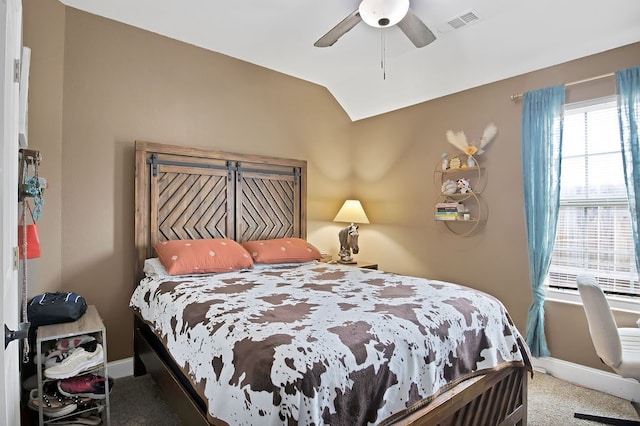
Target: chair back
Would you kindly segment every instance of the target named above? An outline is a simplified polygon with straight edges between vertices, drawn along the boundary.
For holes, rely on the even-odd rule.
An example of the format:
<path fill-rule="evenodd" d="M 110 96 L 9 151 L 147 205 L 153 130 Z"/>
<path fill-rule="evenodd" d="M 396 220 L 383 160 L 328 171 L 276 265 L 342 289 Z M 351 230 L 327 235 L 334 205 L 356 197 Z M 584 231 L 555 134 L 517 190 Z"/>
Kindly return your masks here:
<path fill-rule="evenodd" d="M 592 275 L 582 274 L 577 277 L 577 286 L 582 300 L 583 306 L 588 322 L 591 338 L 597 354 L 604 363 L 614 369 L 619 366 L 621 362 L 622 352 L 621 344 L 616 322 L 604 293 Z"/>

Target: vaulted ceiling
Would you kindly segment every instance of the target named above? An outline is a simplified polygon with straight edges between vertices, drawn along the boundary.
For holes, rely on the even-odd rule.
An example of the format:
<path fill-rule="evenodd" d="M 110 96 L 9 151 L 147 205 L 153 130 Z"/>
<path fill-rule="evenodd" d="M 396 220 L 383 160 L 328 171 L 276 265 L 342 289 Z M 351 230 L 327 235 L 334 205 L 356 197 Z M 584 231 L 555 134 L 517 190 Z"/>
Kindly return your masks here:
<path fill-rule="evenodd" d="M 359 120 L 535 70 L 640 41 L 640 0 L 599 1 L 593 0 L 411 0 L 410 8 L 431 30 L 437 39 L 426 47 L 416 48 L 396 26 L 382 30 L 361 22 L 330 47 L 316 48 L 313 43 L 344 18 L 359 8 L 358 0 L 65 0 L 60 0 L 65 5 L 179 40 L 324 86 L 329 90 L 352 120 Z"/>

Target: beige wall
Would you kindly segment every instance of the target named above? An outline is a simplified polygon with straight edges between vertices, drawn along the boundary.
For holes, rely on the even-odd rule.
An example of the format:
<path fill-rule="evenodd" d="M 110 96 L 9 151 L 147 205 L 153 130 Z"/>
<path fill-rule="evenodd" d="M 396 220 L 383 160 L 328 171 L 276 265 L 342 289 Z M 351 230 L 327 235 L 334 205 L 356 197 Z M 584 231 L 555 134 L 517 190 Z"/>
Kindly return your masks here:
<path fill-rule="evenodd" d="M 42 1 L 25 1 L 25 43 L 32 48 L 30 147 L 43 152 L 42 174 L 49 182 L 43 216 L 40 226 L 44 254 L 31 267 L 30 294 L 59 289 L 77 291 L 98 308 L 108 327 L 110 360 L 125 358 L 132 354 L 132 316 L 127 304 L 134 284 L 133 216 L 134 140 L 143 140 L 240 152 L 302 158 L 308 161 L 309 190 L 315 197 L 309 203 L 310 221 L 324 220 L 339 208 L 340 200 L 349 192 L 349 145 L 350 121 L 327 90 L 319 86 L 130 27 L 64 7 L 55 0 Z"/>
<path fill-rule="evenodd" d="M 640 43 L 491 84 L 355 123 L 353 137 L 358 160 L 354 165 L 354 190 L 366 204 L 372 224 L 362 230 L 360 240 L 368 258 L 377 259 L 385 269 L 462 283 L 486 291 L 503 301 L 520 330 L 525 333 L 527 313 L 531 300 L 522 181 L 521 154 L 521 121 L 522 103 L 510 101 L 510 95 L 549 86 L 573 82 L 640 64 Z M 440 162 L 442 152 L 451 152 L 451 145 L 446 142 L 445 134 L 448 129 L 463 130 L 469 138 L 479 138 L 490 121 L 498 125 L 498 135 L 478 158 L 487 171 L 487 185 L 481 196 L 488 206 L 488 220 L 483 231 L 470 238 L 451 237 L 432 219 L 433 205 L 439 194 L 439 185 L 434 184 L 433 168 Z M 547 340 L 553 357 L 596 368 L 605 368 L 596 355 L 591 342 L 582 306 L 548 301 L 545 305 Z M 567 101 L 615 94 L 615 79 L 611 77 L 583 85 L 567 87 Z M 634 326 L 639 314 L 616 312 L 619 326 Z M 374 245 L 361 242 L 369 238 L 375 238 Z"/>
<path fill-rule="evenodd" d="M 62 277 L 61 226 L 62 209 L 61 204 L 62 184 L 61 180 L 62 144 L 62 113 L 65 7 L 57 1 L 23 1 L 23 29 L 24 45 L 32 48 L 29 88 L 29 148 L 40 150 L 43 160 L 38 173 L 48 181 L 48 187 L 45 191 L 45 204 L 39 226 L 42 231 L 41 248 L 44 255 L 41 259 L 29 261 L 28 279 L 32 294 L 60 289 Z"/>
<path fill-rule="evenodd" d="M 133 142 L 139 140 L 305 159 L 309 165 L 309 240 L 324 250 L 337 253 L 337 225 L 330 222 L 345 197 L 360 197 L 372 223 L 361 228 L 361 259 L 378 262 L 385 270 L 454 281 L 477 287 L 503 300 L 519 328 L 524 332 L 530 297 L 523 208 L 520 157 L 520 104 L 510 102 L 510 94 L 585 78 L 638 64 L 640 44 L 496 83 L 362 121 L 352 123 L 324 88 L 246 63 L 63 6 L 54 0 L 25 0 L 25 41 L 32 49 L 30 147 L 44 151 L 43 172 L 50 182 L 41 229 L 45 254 L 37 266 L 38 276 L 31 280 L 31 294 L 58 288 L 78 291 L 98 307 L 108 327 L 110 360 L 131 356 L 132 318 L 127 305 L 133 285 Z M 437 191 L 432 172 L 443 151 L 450 150 L 444 136 L 447 129 L 463 130 L 470 136 L 479 137 L 488 122 L 496 122 L 500 132 L 481 159 L 489 172 L 485 196 L 490 217 L 482 233 L 470 238 L 455 238 L 441 231 L 431 218 Z M 547 304 L 547 330 L 552 356 L 599 368 L 588 336 L 583 313 L 571 305 Z M 629 322 L 637 316 L 628 315 L 621 320 Z"/>

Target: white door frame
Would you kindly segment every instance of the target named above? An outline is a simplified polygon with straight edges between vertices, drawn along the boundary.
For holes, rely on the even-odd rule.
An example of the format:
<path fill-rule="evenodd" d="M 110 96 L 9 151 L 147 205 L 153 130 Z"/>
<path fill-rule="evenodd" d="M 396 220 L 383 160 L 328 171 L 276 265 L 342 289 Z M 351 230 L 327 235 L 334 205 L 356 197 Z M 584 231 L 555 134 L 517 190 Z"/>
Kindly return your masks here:
<path fill-rule="evenodd" d="M 17 271 L 14 266 L 14 249 L 17 245 L 18 205 L 17 195 L 18 183 L 18 155 L 19 85 L 14 78 L 15 60 L 20 59 L 22 31 L 22 0 L 0 0 L 0 19 L 2 23 L 0 34 L 0 93 L 0 165 L 0 262 L 2 278 L 0 285 L 0 293 L 2 297 L 2 320 L 12 330 L 17 330 L 20 319 L 20 285 Z M 0 424 L 9 426 L 20 425 L 20 415 L 19 344 L 13 340 L 0 357 Z"/>

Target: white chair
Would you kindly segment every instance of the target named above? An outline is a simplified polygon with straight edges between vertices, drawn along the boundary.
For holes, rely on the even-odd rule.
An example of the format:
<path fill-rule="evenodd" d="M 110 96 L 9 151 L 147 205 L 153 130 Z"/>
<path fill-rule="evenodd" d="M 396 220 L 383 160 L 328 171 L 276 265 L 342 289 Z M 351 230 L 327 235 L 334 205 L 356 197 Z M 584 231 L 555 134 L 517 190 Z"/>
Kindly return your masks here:
<path fill-rule="evenodd" d="M 604 293 L 592 275 L 583 274 L 577 277 L 577 285 L 582 301 L 588 322 L 590 335 L 597 354 L 605 365 L 610 367 L 620 376 L 640 380 L 640 327 L 626 328 L 618 328 L 616 322 Z M 640 425 L 638 421 L 623 420 L 585 414 L 575 413 L 573 417 L 614 425 Z M 640 416 L 640 403 L 632 401 L 633 406 Z"/>

